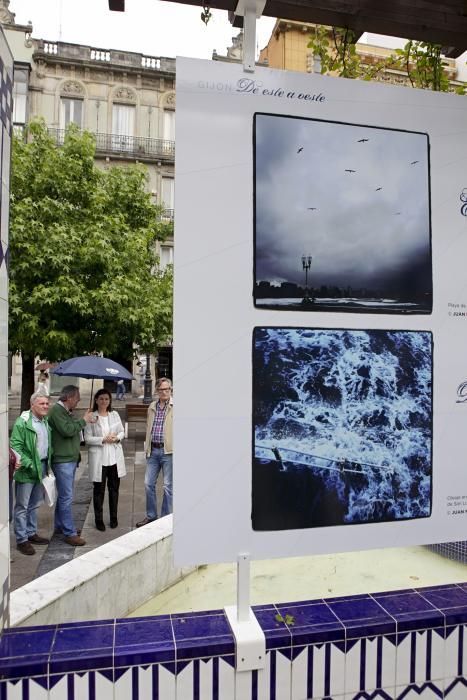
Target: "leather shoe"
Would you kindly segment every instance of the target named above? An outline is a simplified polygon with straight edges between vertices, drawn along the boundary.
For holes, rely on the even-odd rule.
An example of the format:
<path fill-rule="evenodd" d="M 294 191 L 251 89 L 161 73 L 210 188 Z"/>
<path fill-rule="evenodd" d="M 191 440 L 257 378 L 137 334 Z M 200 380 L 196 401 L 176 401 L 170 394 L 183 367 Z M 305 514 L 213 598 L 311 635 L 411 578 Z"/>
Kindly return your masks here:
<path fill-rule="evenodd" d="M 114 529 L 118 527 L 118 520 L 111 520 L 110 523 L 110 528 Z"/>
<path fill-rule="evenodd" d="M 144 518 L 144 519 L 136 523 L 136 527 L 138 528 L 148 524 L 154 521 L 156 519 L 151 519 L 147 517 Z"/>
<path fill-rule="evenodd" d="M 64 537 L 64 541 L 68 544 L 72 546 L 82 546 L 86 544 L 86 542 L 84 539 L 77 535 L 73 536 L 70 536 Z"/>
<path fill-rule="evenodd" d="M 34 534 L 28 538 L 28 541 L 38 545 L 45 545 L 49 544 L 50 540 L 46 538 L 40 536 L 36 533 Z"/>
<path fill-rule="evenodd" d="M 17 550 L 23 554 L 28 555 L 33 555 L 35 554 L 35 550 L 31 543 L 29 541 L 25 541 L 17 544 Z"/>
<path fill-rule="evenodd" d="M 62 530 L 58 529 L 55 529 L 53 533 L 55 535 L 61 535 L 63 534 Z M 77 529 L 77 535 L 81 535 L 82 530 L 81 529 Z"/>
<path fill-rule="evenodd" d="M 100 531 L 105 531 L 106 529 L 104 522 L 100 520 L 96 520 L 95 523 L 96 528 Z"/>

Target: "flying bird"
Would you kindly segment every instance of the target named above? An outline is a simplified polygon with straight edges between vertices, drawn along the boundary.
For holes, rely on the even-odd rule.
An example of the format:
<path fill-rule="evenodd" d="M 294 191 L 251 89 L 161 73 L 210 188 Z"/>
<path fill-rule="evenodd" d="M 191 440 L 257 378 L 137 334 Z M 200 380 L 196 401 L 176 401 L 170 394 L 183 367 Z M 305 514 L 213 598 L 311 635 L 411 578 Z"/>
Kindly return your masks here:
<path fill-rule="evenodd" d="M 363 143 L 369 141 L 369 139 L 367 138 L 363 138 L 359 140 L 358 139 L 358 143 Z"/>
<path fill-rule="evenodd" d="M 417 160 L 413 161 L 409 164 L 413 165 L 417 164 L 419 161 Z"/>
<path fill-rule="evenodd" d="M 313 211 L 317 209 L 316 207 L 309 207 L 306 209 Z"/>
<path fill-rule="evenodd" d="M 378 187 L 378 189 L 377 187 L 375 191 L 379 191 L 382 190 L 382 187 Z"/>
<path fill-rule="evenodd" d="M 402 212 L 397 212 L 393 215 L 400 215 L 401 213 Z"/>
<path fill-rule="evenodd" d="M 345 169 L 345 172 L 351 173 L 355 173 L 356 171 L 352 169 Z"/>
<path fill-rule="evenodd" d="M 297 155 L 298 154 L 303 150 L 303 147 L 299 147 L 297 151 Z"/>

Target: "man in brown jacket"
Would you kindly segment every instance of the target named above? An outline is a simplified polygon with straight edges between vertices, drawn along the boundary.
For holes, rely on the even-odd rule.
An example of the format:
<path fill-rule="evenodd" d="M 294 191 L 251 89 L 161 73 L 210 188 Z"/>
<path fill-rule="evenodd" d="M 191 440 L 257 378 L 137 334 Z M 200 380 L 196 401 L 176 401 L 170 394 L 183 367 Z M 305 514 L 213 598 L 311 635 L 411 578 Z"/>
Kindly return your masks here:
<path fill-rule="evenodd" d="M 149 405 L 147 417 L 146 438 L 145 444 L 147 461 L 145 480 L 146 502 L 146 518 L 136 523 L 136 527 L 141 527 L 157 519 L 156 486 L 157 478 L 161 469 L 163 474 L 163 484 L 164 492 L 161 510 L 161 517 L 172 513 L 173 479 L 172 456 L 173 449 L 172 441 L 173 400 L 171 395 L 172 387 L 171 381 L 166 378 L 160 378 L 157 383 L 158 399 Z"/>

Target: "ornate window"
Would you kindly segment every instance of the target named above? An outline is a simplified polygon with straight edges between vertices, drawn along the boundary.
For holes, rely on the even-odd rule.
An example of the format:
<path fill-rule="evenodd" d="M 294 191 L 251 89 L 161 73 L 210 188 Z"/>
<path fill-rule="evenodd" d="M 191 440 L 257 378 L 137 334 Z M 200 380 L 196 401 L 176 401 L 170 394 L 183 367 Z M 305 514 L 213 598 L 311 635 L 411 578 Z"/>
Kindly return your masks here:
<path fill-rule="evenodd" d="M 129 152 L 134 150 L 134 142 L 136 118 L 136 107 L 137 97 L 135 92 L 132 88 L 125 86 L 119 86 L 114 91 L 112 97 L 113 102 L 112 111 L 112 150 Z"/>
<path fill-rule="evenodd" d="M 65 97 L 61 97 L 60 104 L 60 128 L 65 129 L 72 122 L 82 129 L 83 121 L 83 99 L 78 99 Z"/>
<path fill-rule="evenodd" d="M 83 128 L 84 106 L 84 99 L 85 93 L 83 85 L 79 82 L 75 80 L 67 80 L 61 85 L 60 92 L 60 109 L 59 118 L 60 128 L 65 129 L 71 123 L 76 124 L 79 128 Z"/>

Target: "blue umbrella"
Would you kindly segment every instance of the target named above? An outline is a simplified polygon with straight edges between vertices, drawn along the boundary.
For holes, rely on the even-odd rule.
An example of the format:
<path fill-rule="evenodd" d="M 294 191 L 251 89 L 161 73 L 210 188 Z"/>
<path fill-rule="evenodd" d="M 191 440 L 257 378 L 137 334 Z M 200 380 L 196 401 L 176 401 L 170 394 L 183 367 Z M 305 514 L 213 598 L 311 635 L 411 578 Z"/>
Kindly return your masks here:
<path fill-rule="evenodd" d="M 50 371 L 60 376 L 72 376 L 95 379 L 109 379 L 117 381 L 121 379 L 134 380 L 133 376 L 126 368 L 112 360 L 101 356 L 89 355 L 91 356 L 82 356 L 69 359 L 60 363 Z"/>
<path fill-rule="evenodd" d="M 121 379 L 134 380 L 133 376 L 126 368 L 114 361 L 104 357 L 93 355 L 71 358 L 60 363 L 51 370 L 52 373 L 61 376 L 69 376 L 96 379 L 108 379 L 116 381 Z M 91 398 L 93 394 L 93 383 L 92 381 Z"/>

